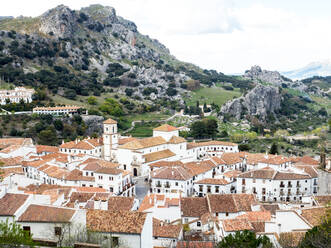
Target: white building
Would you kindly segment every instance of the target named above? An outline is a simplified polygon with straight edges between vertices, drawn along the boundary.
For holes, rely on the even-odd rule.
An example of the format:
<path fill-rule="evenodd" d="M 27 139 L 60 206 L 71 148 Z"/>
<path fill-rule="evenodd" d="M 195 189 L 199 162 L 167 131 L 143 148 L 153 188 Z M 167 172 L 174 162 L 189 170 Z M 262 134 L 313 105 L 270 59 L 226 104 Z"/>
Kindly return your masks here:
<path fill-rule="evenodd" d="M 87 211 L 86 221 L 87 227 L 90 231 L 96 232 L 102 234 L 103 240 L 101 244 L 110 246 L 111 245 L 115 247 L 118 246 L 132 248 L 142 248 L 153 247 L 153 229 L 152 216 L 148 213 L 125 211 L 114 211 L 92 210 Z"/>
<path fill-rule="evenodd" d="M 76 106 L 58 106 L 54 107 L 37 107 L 33 108 L 33 113 L 41 115 L 43 114 L 48 115 L 72 115 L 78 113 L 81 108 L 82 107 Z"/>
<path fill-rule="evenodd" d="M 180 193 L 184 196 L 188 196 L 192 194 L 193 190 L 193 182 L 192 175 L 187 172 L 183 167 L 164 167 L 151 172 L 151 191 L 156 194 L 163 194 Z"/>
<path fill-rule="evenodd" d="M 228 181 L 224 179 L 212 178 L 206 178 L 201 180 L 194 182 L 194 194 L 197 196 L 202 197 L 206 195 L 207 194 L 230 194 L 233 183 L 229 182 Z"/>
<path fill-rule="evenodd" d="M 75 209 L 43 205 L 31 204 L 20 216 L 18 219 L 18 223 L 22 226 L 23 230 L 27 231 L 27 232 L 32 234 L 33 239 L 42 240 L 49 240 L 57 242 L 62 239 L 66 240 L 68 237 L 73 236 L 83 230 L 86 225 L 86 214 L 85 210 L 79 210 Z"/>
<path fill-rule="evenodd" d="M 101 158 L 103 154 L 103 149 L 104 145 L 103 144 L 103 140 L 99 138 L 95 138 L 97 139 L 91 139 L 77 140 L 64 143 L 64 142 L 60 145 L 59 149 L 61 153 L 73 155 L 79 155 L 77 154 L 87 155 L 99 158 Z"/>
<path fill-rule="evenodd" d="M 148 176 L 150 171 L 149 164 L 150 164 L 160 161 L 174 161 L 179 160 L 183 162 L 188 162 L 195 161 L 200 158 L 206 156 L 213 156 L 227 152 L 238 152 L 238 145 L 233 143 L 217 141 L 204 142 L 200 143 L 189 143 L 183 138 L 179 136 L 178 128 L 165 124 L 153 129 L 153 137 L 144 138 L 140 139 L 136 138 L 121 138 L 117 132 L 117 122 L 111 119 L 109 119 L 104 122 L 104 132 L 103 136 L 104 148 L 104 159 L 119 163 L 124 170 L 132 171 L 133 176 Z"/>
<path fill-rule="evenodd" d="M 261 201 L 301 201 L 303 196 L 310 196 L 313 194 L 317 193 L 317 173 L 313 167 L 308 170 L 291 168 L 291 170 L 281 170 L 279 171 L 269 167 L 246 172 L 238 176 L 237 185 L 237 193 L 251 193 L 256 194 L 256 197 Z"/>
<path fill-rule="evenodd" d="M 22 87 L 15 87 L 15 89 L 13 90 L 0 90 L 0 105 L 4 105 L 8 103 L 5 101 L 9 101 L 11 103 L 19 103 L 22 101 L 24 101 L 26 103 L 31 103 L 32 101 L 32 97 L 35 91 L 33 89 L 29 89 Z"/>

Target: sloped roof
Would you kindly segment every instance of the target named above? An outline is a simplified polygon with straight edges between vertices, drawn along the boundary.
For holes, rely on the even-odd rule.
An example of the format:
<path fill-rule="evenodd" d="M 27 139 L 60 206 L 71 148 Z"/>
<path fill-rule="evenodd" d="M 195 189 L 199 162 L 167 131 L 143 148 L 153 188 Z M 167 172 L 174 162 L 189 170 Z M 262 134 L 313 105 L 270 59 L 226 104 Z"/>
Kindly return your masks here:
<path fill-rule="evenodd" d="M 88 210 L 86 216 L 86 224 L 88 229 L 92 231 L 99 232 L 120 233 L 141 234 L 146 219 L 147 213 L 140 212 L 126 211 L 115 211 L 93 210 Z"/>
<path fill-rule="evenodd" d="M 327 208 L 325 207 L 314 207 L 310 208 L 302 209 L 301 216 L 305 218 L 312 226 L 316 226 L 321 224 L 322 222 L 326 217 L 326 212 Z"/>
<path fill-rule="evenodd" d="M 206 198 L 204 197 L 184 197 L 180 199 L 180 205 L 182 213 L 182 216 L 187 217 L 195 217 L 199 218 L 206 213 L 209 213 L 208 203 Z"/>
<path fill-rule="evenodd" d="M 7 193 L 7 194 L 3 196 L 0 200 L 0 216 L 14 216 L 15 212 L 25 203 L 28 198 L 28 195 L 20 194 L 15 194 Z"/>
<path fill-rule="evenodd" d="M 123 171 L 119 169 L 115 168 L 112 168 L 102 167 L 98 169 L 94 172 L 97 173 L 103 174 L 116 175 L 121 174 Z"/>
<path fill-rule="evenodd" d="M 41 205 L 31 204 L 26 210 L 19 218 L 18 221 L 21 222 L 37 222 L 58 223 L 65 223 L 70 222 L 71 219 L 75 213 L 75 210 L 67 208 L 62 208 L 51 206 L 45 206 Z"/>
<path fill-rule="evenodd" d="M 178 239 L 181 231 L 182 229 L 181 225 L 172 225 L 165 223 L 164 223 L 159 220 L 155 218 L 153 218 L 153 237 L 158 237 L 167 238 Z"/>
<path fill-rule="evenodd" d="M 102 123 L 107 124 L 117 124 L 117 121 L 114 120 L 110 118 L 106 120 Z"/>
<path fill-rule="evenodd" d="M 153 131 L 169 132 L 176 131 L 177 129 L 176 127 L 166 124 L 164 124 L 160 126 L 153 129 Z"/>
<path fill-rule="evenodd" d="M 256 200 L 253 194 L 226 194 L 222 195 L 216 194 L 206 195 L 209 199 L 210 206 L 211 212 L 216 213 L 233 213 L 245 211 L 245 212 L 250 211 L 252 211 L 251 206 L 252 204 L 256 203 Z"/>
<path fill-rule="evenodd" d="M 145 158 L 145 163 L 156 161 L 163 159 L 165 159 L 177 155 L 168 149 L 165 150 L 159 151 L 151 153 L 149 153 L 142 156 Z"/>
<path fill-rule="evenodd" d="M 226 185 L 230 183 L 224 179 L 210 178 L 207 178 L 200 180 L 194 183 L 197 184 L 203 184 L 218 185 Z"/>
<path fill-rule="evenodd" d="M 134 204 L 134 197 L 125 197 L 117 196 L 113 196 L 108 199 L 108 210 L 113 211 L 118 211 L 122 210 L 129 211 L 131 210 Z"/>
<path fill-rule="evenodd" d="M 152 172 L 151 173 L 151 178 L 161 179 L 176 180 L 185 180 L 183 181 L 189 180 L 192 176 L 189 172 L 182 167 L 163 167 L 159 169 Z"/>
<path fill-rule="evenodd" d="M 178 144 L 187 142 L 185 139 L 185 138 L 177 136 L 172 136 L 168 142 L 170 144 Z"/>
<path fill-rule="evenodd" d="M 121 149 L 137 150 L 146 148 L 160 145 L 165 144 L 167 143 L 165 139 L 159 136 L 155 137 L 150 137 L 141 139 L 137 139 L 120 146 L 118 147 Z"/>
<path fill-rule="evenodd" d="M 251 223 L 248 221 L 244 219 L 227 219 L 222 221 L 223 227 L 223 229 L 227 232 L 231 232 L 247 230 L 252 230 L 254 229 Z"/>

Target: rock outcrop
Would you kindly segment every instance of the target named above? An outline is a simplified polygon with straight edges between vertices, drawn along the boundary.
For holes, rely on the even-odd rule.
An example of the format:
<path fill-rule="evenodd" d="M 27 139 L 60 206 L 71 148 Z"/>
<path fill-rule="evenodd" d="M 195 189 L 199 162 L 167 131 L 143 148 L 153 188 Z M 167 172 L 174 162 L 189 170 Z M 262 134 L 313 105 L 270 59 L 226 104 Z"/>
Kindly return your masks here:
<path fill-rule="evenodd" d="M 281 108 L 281 95 L 277 87 L 267 86 L 262 85 L 258 85 L 244 96 L 240 97 L 228 102 L 222 106 L 221 110 L 221 114 L 229 114 L 239 120 L 243 115 L 248 115 L 259 116 L 260 119 L 265 120 L 268 114 L 276 113 L 274 112 Z"/>
<path fill-rule="evenodd" d="M 252 66 L 250 70 L 245 71 L 244 78 L 251 80 L 257 83 L 261 82 L 270 83 L 276 86 L 281 86 L 282 83 L 289 84 L 287 83 L 291 83 L 291 80 L 281 75 L 279 72 L 275 71 L 262 70 L 260 66 L 256 65 L 257 66 Z"/>
<path fill-rule="evenodd" d="M 55 8 L 49 10 L 41 16 L 41 21 L 39 31 L 46 34 L 51 34 L 57 37 L 64 38 L 72 37 L 72 36 L 77 28 L 76 18 L 77 19 L 75 12 L 70 9 L 66 6 L 62 5 L 60 5 Z"/>

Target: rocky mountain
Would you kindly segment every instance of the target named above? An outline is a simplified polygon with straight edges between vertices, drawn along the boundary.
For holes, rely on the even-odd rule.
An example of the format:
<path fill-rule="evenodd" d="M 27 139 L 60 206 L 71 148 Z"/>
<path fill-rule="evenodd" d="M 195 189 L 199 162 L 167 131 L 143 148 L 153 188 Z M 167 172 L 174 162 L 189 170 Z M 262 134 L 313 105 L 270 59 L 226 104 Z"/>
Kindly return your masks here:
<path fill-rule="evenodd" d="M 205 71 L 191 64 L 178 61 L 164 45 L 146 35 L 140 34 L 135 24 L 118 16 L 114 8 L 94 5 L 78 10 L 72 10 L 64 5 L 60 5 L 35 18 L 23 17 L 0 20 L 0 34 L 1 38 L 0 51 L 0 73 L 1 77 L 16 84 L 23 84 L 35 87 L 47 87 L 51 92 L 69 98 L 75 98 L 75 95 L 87 95 L 91 93 L 97 95 L 108 90 L 122 94 L 126 94 L 135 99 L 151 100 L 159 98 L 168 98 L 182 103 L 180 94 L 185 91 L 185 81 L 198 78 L 209 83 L 212 79 L 207 70 Z"/>
<path fill-rule="evenodd" d="M 245 71 L 244 78 L 248 80 L 252 80 L 253 82 L 262 84 L 269 85 L 297 90 L 305 94 L 311 94 L 319 96 L 326 96 L 329 89 L 328 83 L 320 83 L 320 81 L 328 81 L 320 78 L 318 78 L 319 82 L 313 84 L 312 82 L 315 78 L 304 80 L 292 80 L 284 76 L 280 73 L 278 71 L 274 71 L 262 70 L 260 66 L 252 66 L 250 70 Z"/>
<path fill-rule="evenodd" d="M 222 106 L 221 111 L 221 115 L 227 114 L 234 117 L 239 120 L 243 118 L 244 115 L 259 116 L 260 120 L 265 120 L 268 114 L 273 114 L 281 108 L 281 95 L 277 87 L 269 86 L 258 84 L 255 88 L 250 91 L 244 96 L 240 97 L 228 102 Z"/>
<path fill-rule="evenodd" d="M 243 77 L 247 79 L 251 80 L 257 83 L 270 83 L 276 86 L 280 86 L 284 83 L 289 85 L 292 81 L 292 80 L 285 77 L 280 74 L 279 72 L 275 71 L 262 70 L 261 66 L 256 65 L 252 66 L 250 70 L 246 70 L 245 73 Z"/>
<path fill-rule="evenodd" d="M 331 60 L 323 60 L 325 61 L 321 61 L 313 62 L 302 68 L 297 69 L 295 70 L 284 72 L 283 73 L 285 76 L 290 78 L 294 80 L 301 80 L 306 78 L 310 78 L 316 76 L 320 76 L 324 77 L 327 76 L 331 76 Z"/>

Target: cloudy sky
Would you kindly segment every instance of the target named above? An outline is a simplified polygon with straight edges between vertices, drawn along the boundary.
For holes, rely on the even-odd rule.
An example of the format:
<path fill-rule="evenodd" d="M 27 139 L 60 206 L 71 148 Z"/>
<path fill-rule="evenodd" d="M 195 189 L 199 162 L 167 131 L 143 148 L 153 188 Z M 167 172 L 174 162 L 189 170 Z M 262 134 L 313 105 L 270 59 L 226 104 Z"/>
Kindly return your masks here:
<path fill-rule="evenodd" d="M 330 30 L 331 20 L 331 0 L 325 0 L 190 0 L 40 0 L 11 0 L 1 4 L 0 15 L 5 16 L 37 16 L 49 9 L 63 3 L 73 9 L 79 9 L 88 5 L 98 3 L 116 8 L 117 14 L 136 23 L 140 32 L 160 41 L 168 47 L 173 55 L 182 60 L 196 64 L 204 68 L 213 69 L 227 73 L 241 73 L 252 66 L 257 64 L 266 69 L 285 71 L 302 67 L 310 62 L 331 59 L 331 34 Z"/>

